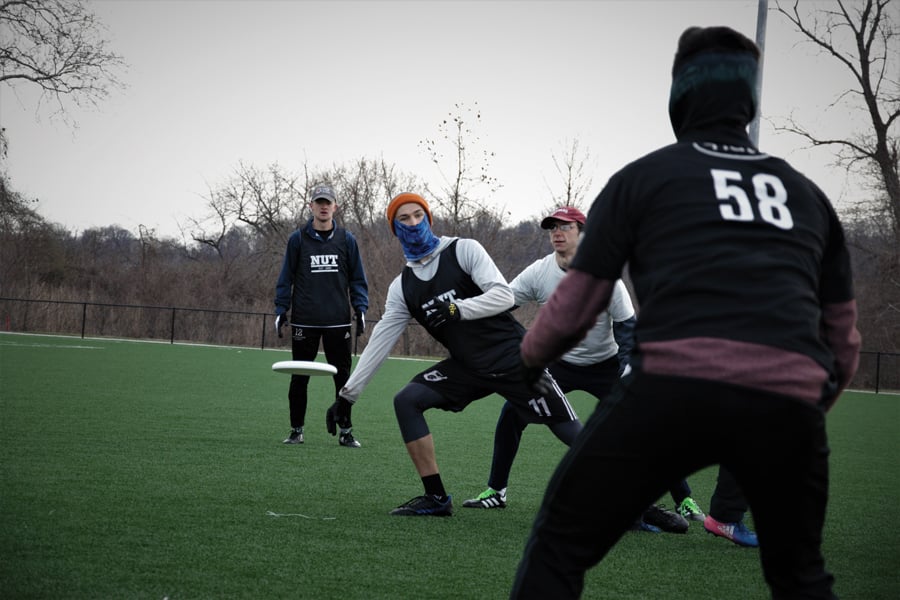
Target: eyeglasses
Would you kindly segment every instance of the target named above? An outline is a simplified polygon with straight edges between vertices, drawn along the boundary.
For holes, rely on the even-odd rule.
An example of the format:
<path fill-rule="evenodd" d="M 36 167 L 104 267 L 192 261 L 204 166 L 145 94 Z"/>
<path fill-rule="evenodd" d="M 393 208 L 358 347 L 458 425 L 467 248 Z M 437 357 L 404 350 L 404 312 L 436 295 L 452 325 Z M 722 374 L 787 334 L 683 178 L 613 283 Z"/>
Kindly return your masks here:
<path fill-rule="evenodd" d="M 553 224 L 547 229 L 552 232 L 558 230 L 567 232 L 572 230 L 576 227 L 576 223 L 563 223 L 559 224 Z"/>

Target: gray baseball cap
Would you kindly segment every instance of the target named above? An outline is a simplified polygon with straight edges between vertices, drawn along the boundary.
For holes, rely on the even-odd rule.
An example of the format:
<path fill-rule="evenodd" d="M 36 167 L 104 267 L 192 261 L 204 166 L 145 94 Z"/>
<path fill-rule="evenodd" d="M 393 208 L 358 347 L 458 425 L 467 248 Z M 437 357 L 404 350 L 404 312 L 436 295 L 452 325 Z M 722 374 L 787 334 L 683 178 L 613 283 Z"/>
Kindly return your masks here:
<path fill-rule="evenodd" d="M 332 187 L 328 185 L 323 184 L 321 185 L 317 185 L 313 190 L 311 197 L 311 201 L 315 201 L 318 199 L 325 199 L 333 203 L 336 203 L 336 196 Z"/>

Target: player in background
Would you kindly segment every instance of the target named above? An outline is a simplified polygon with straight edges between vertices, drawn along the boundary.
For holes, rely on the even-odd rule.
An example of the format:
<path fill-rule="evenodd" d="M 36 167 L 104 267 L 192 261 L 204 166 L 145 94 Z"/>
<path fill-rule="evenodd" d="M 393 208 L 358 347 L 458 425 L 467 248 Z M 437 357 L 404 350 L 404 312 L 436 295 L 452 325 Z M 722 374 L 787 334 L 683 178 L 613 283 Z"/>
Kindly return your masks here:
<path fill-rule="evenodd" d="M 313 215 L 303 228 L 297 230 L 289 237 L 281 271 L 276 284 L 275 311 L 275 327 L 280 338 L 284 325 L 289 324 L 292 338 L 292 360 L 314 361 L 321 341 L 327 363 L 336 367 L 337 373 L 333 377 L 336 396 L 351 374 L 351 306 L 355 316 L 357 337 L 365 331 L 365 313 L 368 308 L 368 287 L 363 265 L 355 238 L 349 231 L 337 225 L 334 216 L 338 206 L 334 189 L 328 185 L 318 185 L 313 190 L 309 207 Z M 304 444 L 304 428 L 307 409 L 309 376 L 292 375 L 288 394 L 291 431 L 284 444 Z M 348 411 L 340 425 L 339 445 L 358 449 L 360 443 L 353 437 L 351 419 Z M 329 432 L 336 435 L 336 426 L 329 419 Z"/>
<path fill-rule="evenodd" d="M 669 115 L 677 141 L 632 162 L 612 176 L 592 206 L 581 244 L 566 276 L 527 332 L 520 349 L 526 376 L 540 390 L 542 369 L 574 344 L 593 326 L 627 263 L 641 311 L 631 369 L 594 413 L 552 476 L 514 579 L 511 598 L 576 598 L 582 593 L 585 571 L 604 557 L 641 511 L 673 482 L 709 465 L 722 464 L 735 478 L 753 511 L 763 573 L 774 598 L 833 598 L 833 576 L 825 570 L 821 546 L 828 494 L 828 449 L 825 415 L 857 370 L 860 344 L 848 251 L 838 217 L 823 191 L 783 160 L 759 152 L 745 130 L 755 115 L 759 50 L 749 38 L 727 27 L 691 27 L 680 36 L 672 70 Z M 617 491 L 611 494 L 599 489 L 598 482 Z M 792 510 L 785 510 L 784 499 L 790 497 Z"/>
<path fill-rule="evenodd" d="M 415 193 L 402 193 L 391 199 L 386 212 L 391 231 L 397 236 L 408 264 L 389 286 L 383 316 L 376 325 L 352 375 L 333 406 L 335 415 L 346 414 L 383 362 L 413 318 L 447 349 L 450 356 L 418 374 L 394 396 L 394 407 L 401 435 L 425 491 L 390 512 L 398 516 L 450 516 L 453 510 L 452 497 L 445 489 L 436 460 L 434 439 L 423 414 L 433 407 L 458 413 L 472 402 L 496 393 L 508 400 L 526 421 L 545 423 L 565 444 L 570 444 L 582 427 L 566 398 L 545 371 L 543 376 L 547 381 L 547 391 L 536 395 L 526 384 L 519 366 L 518 349 L 525 329 L 510 313 L 515 295 L 491 258 L 477 240 L 436 235 L 431 231 L 432 215 L 427 200 Z"/>
<path fill-rule="evenodd" d="M 596 324 L 579 344 L 548 367 L 564 394 L 576 390 L 587 391 L 600 401 L 606 396 L 627 367 L 633 341 L 635 312 L 625 284 L 617 280 L 609 307 L 598 316 Z M 527 266 L 510 284 L 515 296 L 516 307 L 530 303 L 544 305 L 562 278 L 576 252 L 586 218 L 580 210 L 571 206 L 562 206 L 541 220 L 540 227 L 548 232 L 553 252 Z M 504 402 L 495 430 L 493 455 L 487 489 L 476 497 L 465 501 L 463 507 L 488 509 L 505 508 L 507 504 L 507 486 L 510 473 L 526 424 L 508 404 Z M 687 519 L 702 520 L 705 516 L 691 496 L 691 491 L 686 481 L 682 481 L 670 490 L 678 512 L 667 511 L 663 506 L 651 505 L 635 524 L 635 529 L 654 532 L 664 531 L 683 533 L 689 529 Z"/>

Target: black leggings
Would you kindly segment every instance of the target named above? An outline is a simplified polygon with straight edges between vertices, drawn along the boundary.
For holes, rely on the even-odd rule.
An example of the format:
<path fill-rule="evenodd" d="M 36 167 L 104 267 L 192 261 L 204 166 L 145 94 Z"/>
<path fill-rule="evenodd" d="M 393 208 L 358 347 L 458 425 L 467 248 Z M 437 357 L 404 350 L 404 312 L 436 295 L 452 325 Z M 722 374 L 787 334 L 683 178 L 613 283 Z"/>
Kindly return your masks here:
<path fill-rule="evenodd" d="M 444 398 L 437 392 L 422 384 L 411 382 L 405 386 L 395 395 L 394 402 L 395 414 L 404 443 L 408 443 L 426 436 L 430 431 L 424 417 L 423 412 L 428 409 L 438 407 L 444 403 Z"/>
<path fill-rule="evenodd" d="M 336 367 L 337 372 L 333 377 L 336 397 L 349 378 L 351 366 L 351 345 L 350 326 L 331 328 L 292 327 L 292 360 L 315 361 L 321 341 L 327 363 Z M 288 394 L 291 428 L 304 427 L 308 403 L 308 388 L 309 376 L 292 375 Z M 330 398 L 326 406 L 330 406 L 335 398 Z"/>

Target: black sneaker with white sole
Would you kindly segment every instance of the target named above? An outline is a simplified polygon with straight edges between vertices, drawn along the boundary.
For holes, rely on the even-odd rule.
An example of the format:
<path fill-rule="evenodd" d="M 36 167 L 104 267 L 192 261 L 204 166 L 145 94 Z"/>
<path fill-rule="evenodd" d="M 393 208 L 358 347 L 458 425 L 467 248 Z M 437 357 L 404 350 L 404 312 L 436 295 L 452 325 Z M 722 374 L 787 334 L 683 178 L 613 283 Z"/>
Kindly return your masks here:
<path fill-rule="evenodd" d="M 453 508 L 451 496 L 447 495 L 442 500 L 432 495 L 423 495 L 415 497 L 391 511 L 390 514 L 396 516 L 452 516 Z"/>
<path fill-rule="evenodd" d="M 342 432 L 339 437 L 339 444 L 344 447 L 357 448 L 361 447 L 360 442 L 356 440 L 352 434 L 352 431 L 348 430 L 346 433 Z"/>
<path fill-rule="evenodd" d="M 687 520 L 676 512 L 665 509 L 664 506 L 656 505 L 652 505 L 642 513 L 642 521 L 650 525 L 657 527 L 663 531 L 671 533 L 686 533 L 689 528 L 689 524 Z"/>
<path fill-rule="evenodd" d="M 292 428 L 292 429 L 289 435 L 283 442 L 285 444 L 304 444 L 303 427 L 298 428 Z"/>

